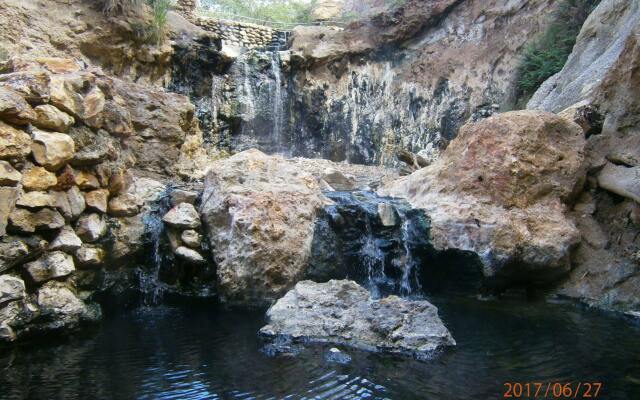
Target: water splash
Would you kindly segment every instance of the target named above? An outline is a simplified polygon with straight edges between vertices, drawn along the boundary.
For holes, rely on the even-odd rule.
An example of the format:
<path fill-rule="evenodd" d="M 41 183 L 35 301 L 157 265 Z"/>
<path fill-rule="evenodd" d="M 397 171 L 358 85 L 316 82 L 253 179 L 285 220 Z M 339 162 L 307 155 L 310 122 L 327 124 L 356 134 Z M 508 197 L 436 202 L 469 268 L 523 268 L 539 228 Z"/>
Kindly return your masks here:
<path fill-rule="evenodd" d="M 367 287 L 371 292 L 373 297 L 377 298 L 381 297 L 381 293 L 380 286 L 388 281 L 385 271 L 385 257 L 384 253 L 378 244 L 374 236 L 369 217 L 367 215 L 366 224 L 366 229 L 360 253 L 364 265 L 367 271 Z"/>

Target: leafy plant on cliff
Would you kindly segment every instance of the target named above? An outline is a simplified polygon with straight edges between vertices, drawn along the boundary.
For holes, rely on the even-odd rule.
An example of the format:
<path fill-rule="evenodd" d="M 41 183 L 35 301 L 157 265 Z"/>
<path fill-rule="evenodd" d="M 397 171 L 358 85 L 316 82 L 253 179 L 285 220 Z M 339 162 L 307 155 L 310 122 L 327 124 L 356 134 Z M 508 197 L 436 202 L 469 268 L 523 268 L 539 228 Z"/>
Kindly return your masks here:
<path fill-rule="evenodd" d="M 103 10 L 105 14 L 112 15 L 120 15 L 126 13 L 139 7 L 145 3 L 150 6 L 152 13 L 150 22 L 133 26 L 136 38 L 141 42 L 159 44 L 163 42 L 166 36 L 166 27 L 168 12 L 172 7 L 174 1 L 170 0 L 104 0 L 103 5 Z"/>
<path fill-rule="evenodd" d="M 153 17 L 152 21 L 148 27 L 148 34 L 147 41 L 159 44 L 163 42 L 166 36 L 166 30 L 167 16 L 172 6 L 171 0 L 147 0 L 153 10 Z"/>
<path fill-rule="evenodd" d="M 533 43 L 527 47 L 522 61 L 519 68 L 518 93 L 520 99 L 528 99 L 540 86 L 545 80 L 562 70 L 575 44 L 578 35 L 583 24 L 600 0 L 563 0 L 558 7 L 547 30 Z"/>

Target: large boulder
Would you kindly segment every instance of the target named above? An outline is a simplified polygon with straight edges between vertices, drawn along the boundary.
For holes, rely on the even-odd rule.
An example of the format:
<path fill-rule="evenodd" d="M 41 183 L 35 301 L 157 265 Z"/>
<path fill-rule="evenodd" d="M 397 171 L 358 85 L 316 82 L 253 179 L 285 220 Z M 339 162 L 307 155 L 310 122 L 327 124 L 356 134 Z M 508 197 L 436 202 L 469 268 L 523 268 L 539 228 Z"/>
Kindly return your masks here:
<path fill-rule="evenodd" d="M 24 262 L 38 257 L 45 249 L 47 242 L 36 236 L 21 237 L 15 236 L 2 236 L 0 239 L 0 274 Z"/>
<path fill-rule="evenodd" d="M 579 234 L 575 226 L 565 215 L 565 202 L 571 199 L 584 176 L 583 164 L 585 140 L 582 129 L 576 124 L 550 113 L 535 111 L 520 111 L 507 113 L 464 126 L 440 158 L 433 164 L 382 189 L 381 194 L 407 198 L 414 207 L 423 208 L 432 220 L 432 240 L 437 249 L 455 249 L 474 252 L 479 256 L 485 277 L 544 282 L 556 279 L 570 269 L 569 254 L 579 240 Z"/>
<path fill-rule="evenodd" d="M 269 305 L 295 284 L 303 275 L 308 265 L 316 213 L 322 207 L 324 198 L 321 192 L 316 178 L 278 156 L 268 156 L 257 150 L 249 150 L 212 164 L 206 177 L 201 210 L 201 214 L 213 252 L 217 267 L 219 295 L 223 301 L 232 304 L 248 306 L 260 306 Z"/>
<path fill-rule="evenodd" d="M 267 311 L 268 324 L 260 330 L 261 335 L 273 340 L 278 338 L 304 343 L 313 342 L 345 345 L 369 351 L 409 355 L 419 359 L 431 359 L 445 348 L 457 344 L 438 316 L 438 309 L 426 300 L 414 301 L 392 296 L 381 299 L 373 299 L 368 291 L 353 281 L 345 280 L 332 280 L 325 283 L 317 283 L 310 281 L 301 281 L 290 291 Z"/>
<path fill-rule="evenodd" d="M 48 250 L 58 250 L 68 252 L 73 252 L 78 249 L 82 246 L 82 242 L 80 238 L 76 235 L 75 231 L 69 226 L 64 226 L 60 231 L 58 235 L 51 243 Z"/>

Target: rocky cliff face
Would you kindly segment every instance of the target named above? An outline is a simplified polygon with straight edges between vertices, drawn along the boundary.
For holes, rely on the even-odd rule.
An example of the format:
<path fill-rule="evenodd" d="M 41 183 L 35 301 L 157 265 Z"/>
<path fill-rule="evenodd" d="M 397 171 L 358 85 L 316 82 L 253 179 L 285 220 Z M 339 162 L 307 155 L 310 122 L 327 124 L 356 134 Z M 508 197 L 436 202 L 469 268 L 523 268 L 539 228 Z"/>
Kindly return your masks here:
<path fill-rule="evenodd" d="M 396 10 L 372 16 L 370 21 L 353 23 L 343 30 L 324 28 L 295 28 L 291 47 L 293 72 L 293 132 L 306 147 L 297 148 L 298 153 L 358 163 L 395 164 L 395 151 L 403 149 L 422 154 L 432 161 L 456 135 L 459 128 L 468 120 L 476 120 L 512 107 L 515 76 L 519 54 L 525 44 L 543 28 L 553 3 L 548 1 L 444 1 L 410 1 Z"/>
<path fill-rule="evenodd" d="M 561 295 L 606 308 L 631 309 L 639 306 L 640 290 L 638 255 L 640 227 L 639 223 L 640 141 L 640 104 L 634 90 L 640 86 L 640 6 L 637 1 L 603 0 L 585 23 L 572 54 L 561 72 L 544 83 L 529 103 L 528 108 L 542 108 L 558 112 L 568 107 L 562 114 L 577 121 L 587 128 L 588 139 L 586 149 L 588 177 L 585 188 L 572 212 L 582 239 L 573 261 L 574 268 L 569 279 L 556 291 Z M 601 114 L 599 123 L 589 123 L 591 110 L 596 110 Z"/>
<path fill-rule="evenodd" d="M 373 8 L 374 14 L 343 29 L 324 27 L 299 27 L 294 30 L 288 51 L 273 52 L 257 51 L 233 53 L 231 48 L 221 50 L 233 61 L 221 69 L 205 62 L 197 75 L 205 78 L 179 88 L 180 92 L 191 96 L 198 108 L 205 134 L 220 148 L 237 152 L 254 146 L 266 152 L 368 164 L 397 165 L 395 153 L 402 149 L 422 154 L 427 161 L 435 159 L 466 121 L 479 119 L 512 107 L 518 57 L 524 45 L 544 27 L 555 2 L 544 0 L 525 0 L 506 3 L 469 0 L 440 0 L 430 2 L 412 1 L 392 10 Z M 173 80 L 182 81 L 180 73 Z"/>

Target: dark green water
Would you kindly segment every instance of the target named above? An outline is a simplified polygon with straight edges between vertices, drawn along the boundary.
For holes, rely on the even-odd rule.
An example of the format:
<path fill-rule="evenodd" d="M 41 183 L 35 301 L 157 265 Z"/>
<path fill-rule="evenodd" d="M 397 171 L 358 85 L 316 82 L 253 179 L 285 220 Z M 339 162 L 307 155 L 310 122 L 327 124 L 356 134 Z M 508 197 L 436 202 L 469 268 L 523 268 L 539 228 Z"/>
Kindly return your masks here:
<path fill-rule="evenodd" d="M 0 352 L 0 399 L 298 399 L 323 398 L 342 399 L 365 398 L 416 399 L 502 399 L 505 382 L 603 382 L 601 399 L 640 400 L 640 326 L 623 319 L 570 306 L 536 303 L 480 302 L 474 299 L 445 300 L 433 298 L 443 318 L 459 345 L 438 359 L 428 363 L 347 350 L 354 360 L 347 366 L 328 363 L 323 356 L 329 347 L 316 346 L 307 349 L 297 358 L 269 358 L 263 354 L 256 333 L 263 323 L 263 313 L 245 314 L 222 312 L 211 307 L 163 307 L 140 309 L 108 318 L 94 334 L 83 337 L 71 337 L 63 341 L 25 345 Z"/>

